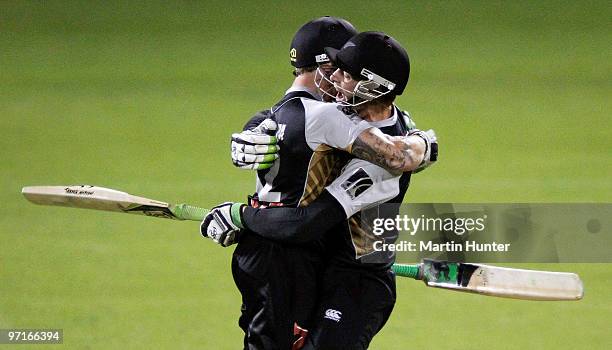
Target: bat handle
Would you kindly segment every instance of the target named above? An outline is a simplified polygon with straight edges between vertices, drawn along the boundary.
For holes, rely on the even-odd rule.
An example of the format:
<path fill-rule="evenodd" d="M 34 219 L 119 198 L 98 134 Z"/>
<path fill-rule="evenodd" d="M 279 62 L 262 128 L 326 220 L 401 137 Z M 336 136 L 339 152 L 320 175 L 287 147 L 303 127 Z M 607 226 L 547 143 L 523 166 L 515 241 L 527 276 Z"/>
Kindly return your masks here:
<path fill-rule="evenodd" d="M 398 277 L 399 276 L 408 277 L 413 278 L 417 280 L 421 279 L 420 266 L 420 264 L 408 265 L 410 264 L 393 264 L 392 269 Z"/>
<path fill-rule="evenodd" d="M 177 219 L 182 220 L 186 220 L 199 221 L 203 220 L 204 216 L 210 211 L 204 208 L 188 205 L 189 204 L 177 204 L 171 207 L 170 209 Z"/>

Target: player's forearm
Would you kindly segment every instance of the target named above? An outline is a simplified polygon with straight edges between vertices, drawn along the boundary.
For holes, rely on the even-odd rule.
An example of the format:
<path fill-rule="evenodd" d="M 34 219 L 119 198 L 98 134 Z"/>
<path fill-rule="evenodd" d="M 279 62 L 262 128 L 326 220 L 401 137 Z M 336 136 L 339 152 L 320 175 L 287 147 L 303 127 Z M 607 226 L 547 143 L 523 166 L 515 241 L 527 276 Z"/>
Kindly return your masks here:
<path fill-rule="evenodd" d="M 378 129 L 374 128 L 370 128 L 362 132 L 354 141 L 349 152 L 357 157 L 373 163 L 386 169 L 393 174 L 399 174 L 406 171 L 411 171 L 417 168 L 423 160 L 425 143 L 421 138 L 412 136 L 397 138 L 389 138 Z"/>
<path fill-rule="evenodd" d="M 346 219 L 344 210 L 338 201 L 325 190 L 322 195 L 307 207 L 289 208 L 291 207 L 281 207 L 261 209 L 249 207 L 246 207 L 242 214 L 242 222 L 247 229 L 263 237 L 279 241 L 290 243 L 302 243 L 317 239 L 330 228 Z"/>
<path fill-rule="evenodd" d="M 424 160 L 426 147 L 426 143 L 421 137 L 417 136 L 398 136 L 394 137 L 390 137 L 389 140 L 394 144 L 397 149 L 401 150 L 402 153 L 406 160 L 404 168 L 401 170 L 406 171 L 412 171 L 419 167 Z"/>

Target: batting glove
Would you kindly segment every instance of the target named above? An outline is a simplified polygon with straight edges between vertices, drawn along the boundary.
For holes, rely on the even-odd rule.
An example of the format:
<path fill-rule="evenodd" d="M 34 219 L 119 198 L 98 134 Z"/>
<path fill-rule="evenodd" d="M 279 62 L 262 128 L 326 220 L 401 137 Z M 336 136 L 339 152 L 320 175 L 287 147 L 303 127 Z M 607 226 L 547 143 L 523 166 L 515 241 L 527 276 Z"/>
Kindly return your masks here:
<path fill-rule="evenodd" d="M 437 137 L 434 130 L 430 129 L 426 131 L 423 131 L 418 129 L 414 129 L 408 132 L 408 136 L 417 136 L 423 139 L 425 143 L 426 147 L 423 160 L 417 169 L 413 170 L 415 174 L 423 170 L 432 165 L 437 161 L 438 157 L 438 144 Z"/>
<path fill-rule="evenodd" d="M 233 164 L 237 167 L 243 169 L 247 169 L 260 170 L 272 167 L 273 163 L 278 157 L 279 148 L 277 144 L 277 139 L 274 135 L 277 129 L 277 125 L 275 121 L 271 119 L 266 119 L 255 128 L 238 133 L 232 134 L 231 149 L 231 155 Z"/>
<path fill-rule="evenodd" d="M 210 238 L 216 243 L 224 247 L 230 246 L 238 241 L 240 235 L 240 231 L 244 226 L 241 220 L 241 211 L 244 204 L 240 203 L 226 202 L 213 208 L 204 218 L 200 226 L 200 232 L 202 236 Z"/>

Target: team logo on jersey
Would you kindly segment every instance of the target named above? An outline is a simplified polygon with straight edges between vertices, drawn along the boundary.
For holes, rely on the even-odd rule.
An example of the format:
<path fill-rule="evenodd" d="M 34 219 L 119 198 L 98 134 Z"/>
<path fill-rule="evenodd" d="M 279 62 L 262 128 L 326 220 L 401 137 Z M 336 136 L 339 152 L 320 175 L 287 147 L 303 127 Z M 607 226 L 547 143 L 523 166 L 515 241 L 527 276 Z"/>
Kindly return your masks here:
<path fill-rule="evenodd" d="M 290 60 L 293 62 L 295 62 L 297 57 L 297 50 L 294 48 L 293 47 L 290 51 Z"/>
<path fill-rule="evenodd" d="M 373 182 L 369 175 L 361 168 L 360 168 L 352 174 L 341 186 L 351 198 L 351 199 L 355 199 L 372 186 Z"/>
<path fill-rule="evenodd" d="M 338 322 L 341 320 L 342 312 L 332 309 L 328 309 L 325 311 L 325 315 L 324 318 L 329 319 L 333 321 Z"/>

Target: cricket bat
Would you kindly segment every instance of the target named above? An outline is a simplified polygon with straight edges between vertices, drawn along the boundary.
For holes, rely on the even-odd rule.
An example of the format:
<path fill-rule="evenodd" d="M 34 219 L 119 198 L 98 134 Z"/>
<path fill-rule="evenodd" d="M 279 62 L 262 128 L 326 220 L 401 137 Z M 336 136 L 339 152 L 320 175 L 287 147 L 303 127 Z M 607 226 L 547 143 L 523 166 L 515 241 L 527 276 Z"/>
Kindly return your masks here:
<path fill-rule="evenodd" d="M 508 268 L 478 264 L 460 263 L 423 259 L 422 263 L 413 265 L 394 264 L 393 269 L 397 276 L 409 277 L 419 280 L 423 280 L 427 286 L 500 297 L 530 300 L 581 300 L 584 294 L 583 284 L 578 275 L 573 273 L 530 270 Z"/>
<path fill-rule="evenodd" d="M 397 276 L 409 277 L 424 281 L 427 286 L 508 298 L 535 300 L 580 300 L 583 296 L 583 283 L 575 273 L 553 272 L 506 268 L 477 264 L 459 263 L 424 259 L 422 263 L 413 265 L 394 264 L 393 269 Z M 74 186 L 37 186 L 23 187 L 22 192 L 26 199 L 35 204 L 91 209 L 136 214 L 169 219 L 200 221 L 210 210 L 185 204 L 173 204 L 137 196 L 111 189 L 87 185 L 76 185 Z"/>
<path fill-rule="evenodd" d="M 184 204 L 171 204 L 164 202 L 132 195 L 127 193 L 107 188 L 87 185 L 74 185 L 72 186 L 32 186 L 23 188 L 22 193 L 28 201 L 36 204 L 91 209 L 136 214 L 162 218 L 181 220 L 191 220 L 200 221 L 208 213 L 207 209 Z"/>

